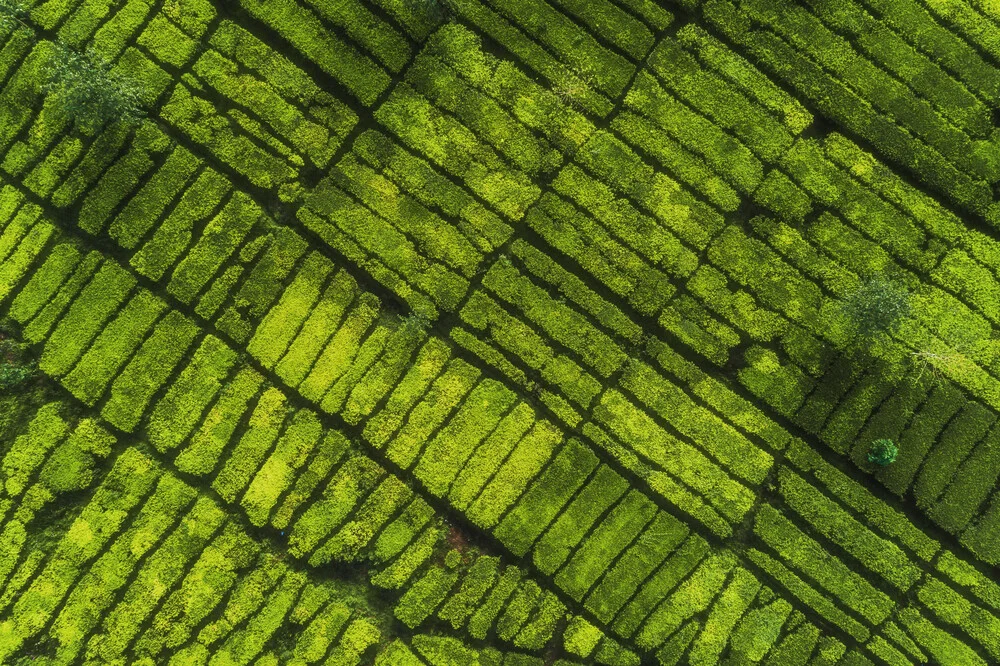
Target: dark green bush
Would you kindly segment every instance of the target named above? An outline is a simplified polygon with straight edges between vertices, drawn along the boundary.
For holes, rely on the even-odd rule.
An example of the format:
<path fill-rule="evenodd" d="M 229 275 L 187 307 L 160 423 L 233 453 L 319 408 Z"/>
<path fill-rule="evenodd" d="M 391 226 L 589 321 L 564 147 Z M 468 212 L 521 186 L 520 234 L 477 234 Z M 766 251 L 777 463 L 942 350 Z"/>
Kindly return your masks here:
<path fill-rule="evenodd" d="M 904 287 L 881 276 L 877 276 L 865 282 L 847 297 L 844 306 L 858 336 L 863 339 L 868 339 L 880 333 L 891 333 L 897 330 L 902 323 L 911 313 L 909 294 Z"/>
<path fill-rule="evenodd" d="M 888 465 L 895 461 L 898 454 L 898 447 L 890 439 L 877 439 L 871 445 L 867 458 L 869 462 L 883 467 Z"/>
<path fill-rule="evenodd" d="M 51 66 L 50 78 L 43 85 L 43 90 L 55 96 L 57 109 L 83 133 L 92 135 L 106 123 L 117 120 L 128 123 L 137 121 L 143 114 L 140 104 L 141 92 L 136 83 L 112 73 L 110 64 L 94 51 L 80 53 L 62 45 L 57 45 Z"/>

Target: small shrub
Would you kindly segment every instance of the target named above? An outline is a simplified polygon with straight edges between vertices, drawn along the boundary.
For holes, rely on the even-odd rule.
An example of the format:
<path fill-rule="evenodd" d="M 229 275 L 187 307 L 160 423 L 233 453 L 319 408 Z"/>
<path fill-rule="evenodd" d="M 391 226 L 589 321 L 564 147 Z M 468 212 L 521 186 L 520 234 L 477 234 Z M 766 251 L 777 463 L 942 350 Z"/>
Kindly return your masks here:
<path fill-rule="evenodd" d="M 108 122 L 117 121 L 134 124 L 142 115 L 140 104 L 140 90 L 135 83 L 112 73 L 109 63 L 92 51 L 81 53 L 57 44 L 49 78 L 42 89 L 55 97 L 57 109 L 76 125 L 83 134 L 92 135 Z"/>
<path fill-rule="evenodd" d="M 872 442 L 867 458 L 869 462 L 879 466 L 884 467 L 895 461 L 898 454 L 898 446 L 888 439 L 879 439 Z"/>
<path fill-rule="evenodd" d="M 23 348 L 12 339 L 5 339 L 0 331 L 0 393 L 11 391 L 19 387 L 37 375 L 37 367 L 35 362 L 26 358 Z"/>

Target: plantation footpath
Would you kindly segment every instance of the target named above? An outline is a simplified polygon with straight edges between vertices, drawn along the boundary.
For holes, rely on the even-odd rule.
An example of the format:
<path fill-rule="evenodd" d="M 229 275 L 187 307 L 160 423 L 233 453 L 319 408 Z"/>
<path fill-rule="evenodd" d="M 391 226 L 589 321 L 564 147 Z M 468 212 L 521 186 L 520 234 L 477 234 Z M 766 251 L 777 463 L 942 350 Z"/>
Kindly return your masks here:
<path fill-rule="evenodd" d="M 0 0 L 0 664 L 535 666 L 570 665 L 962 666 L 1000 663 L 1000 334 L 1000 7 L 981 0 Z M 857 323 L 866 298 L 901 300 L 890 324 Z"/>

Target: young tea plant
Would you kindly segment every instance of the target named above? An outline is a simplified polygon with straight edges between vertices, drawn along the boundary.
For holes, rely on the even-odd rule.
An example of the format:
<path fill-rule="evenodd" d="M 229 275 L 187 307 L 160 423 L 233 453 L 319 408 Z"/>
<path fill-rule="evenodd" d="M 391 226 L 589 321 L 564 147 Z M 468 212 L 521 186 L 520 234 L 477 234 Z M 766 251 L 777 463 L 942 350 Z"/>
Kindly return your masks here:
<path fill-rule="evenodd" d="M 79 130 L 87 135 L 92 135 L 109 122 L 135 123 L 144 114 L 140 105 L 141 91 L 135 82 L 112 73 L 109 63 L 92 51 L 81 53 L 57 43 L 48 81 L 43 86 L 43 90 L 53 96 L 57 109 L 76 125 Z"/>

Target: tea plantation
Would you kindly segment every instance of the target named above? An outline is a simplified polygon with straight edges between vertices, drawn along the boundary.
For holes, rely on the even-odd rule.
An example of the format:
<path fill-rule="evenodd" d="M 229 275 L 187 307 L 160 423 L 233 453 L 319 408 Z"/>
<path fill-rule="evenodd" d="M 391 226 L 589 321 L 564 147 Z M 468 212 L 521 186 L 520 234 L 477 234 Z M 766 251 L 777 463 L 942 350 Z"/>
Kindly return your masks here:
<path fill-rule="evenodd" d="M 1000 5 L 994 0 L 0 0 L 0 665 L 385 666 L 751 666 L 984 666 L 1000 663 L 1000 85 Z M 887 310 L 858 323 L 873 302 Z"/>

